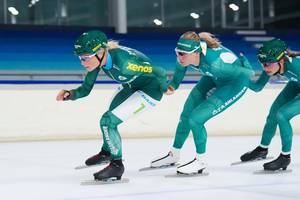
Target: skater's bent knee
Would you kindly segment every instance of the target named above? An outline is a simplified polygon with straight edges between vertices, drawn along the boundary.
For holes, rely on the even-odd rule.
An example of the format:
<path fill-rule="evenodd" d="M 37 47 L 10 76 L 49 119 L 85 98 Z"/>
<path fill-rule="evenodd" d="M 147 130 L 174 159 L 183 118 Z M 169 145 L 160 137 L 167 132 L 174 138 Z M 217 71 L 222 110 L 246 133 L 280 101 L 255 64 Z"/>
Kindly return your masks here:
<path fill-rule="evenodd" d="M 196 126 L 203 126 L 207 120 L 206 118 L 201 116 L 201 115 L 196 113 L 192 113 L 189 118 L 189 123 L 191 127 Z"/>
<path fill-rule="evenodd" d="M 180 122 L 187 122 L 188 120 L 188 116 L 184 115 L 181 115 L 180 118 Z"/>
<path fill-rule="evenodd" d="M 273 114 L 269 114 L 267 117 L 266 121 L 269 123 L 276 123 L 277 122 L 276 117 L 276 115 L 272 113 Z"/>
<path fill-rule="evenodd" d="M 284 121 L 288 120 L 286 114 L 280 110 L 276 113 L 276 118 L 278 123 L 282 122 L 280 121 Z"/>
<path fill-rule="evenodd" d="M 203 124 L 203 122 L 201 120 L 191 117 L 189 119 L 189 124 L 191 128 L 194 127 L 202 126 Z"/>
<path fill-rule="evenodd" d="M 120 122 L 121 124 L 121 120 L 119 120 L 114 114 L 109 111 L 108 111 L 104 113 L 100 120 L 100 125 L 103 126 L 117 126 Z"/>

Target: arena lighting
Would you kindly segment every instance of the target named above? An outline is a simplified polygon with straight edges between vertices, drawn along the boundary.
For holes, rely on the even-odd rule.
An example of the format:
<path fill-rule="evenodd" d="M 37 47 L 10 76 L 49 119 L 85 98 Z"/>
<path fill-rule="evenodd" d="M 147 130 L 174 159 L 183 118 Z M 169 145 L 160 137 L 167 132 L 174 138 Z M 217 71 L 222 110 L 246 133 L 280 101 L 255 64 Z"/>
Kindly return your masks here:
<path fill-rule="evenodd" d="M 14 7 L 8 7 L 8 11 L 13 15 L 15 15 L 15 16 L 19 14 L 19 11 Z"/>
<path fill-rule="evenodd" d="M 153 21 L 157 26 L 161 26 L 162 25 L 162 21 L 158 19 L 154 19 Z"/>
<path fill-rule="evenodd" d="M 244 4 L 245 3 L 249 0 L 243 0 Z"/>
<path fill-rule="evenodd" d="M 28 7 L 32 7 L 33 6 L 40 1 L 38 0 L 31 0 L 29 5 L 28 6 Z"/>
<path fill-rule="evenodd" d="M 194 19 L 198 19 L 199 18 L 199 14 L 192 12 L 194 13 L 190 13 L 190 16 Z"/>
<path fill-rule="evenodd" d="M 235 5 L 237 4 L 232 3 L 230 5 L 229 3 L 229 8 L 230 8 L 234 11 L 238 11 L 239 10 L 239 6 Z"/>

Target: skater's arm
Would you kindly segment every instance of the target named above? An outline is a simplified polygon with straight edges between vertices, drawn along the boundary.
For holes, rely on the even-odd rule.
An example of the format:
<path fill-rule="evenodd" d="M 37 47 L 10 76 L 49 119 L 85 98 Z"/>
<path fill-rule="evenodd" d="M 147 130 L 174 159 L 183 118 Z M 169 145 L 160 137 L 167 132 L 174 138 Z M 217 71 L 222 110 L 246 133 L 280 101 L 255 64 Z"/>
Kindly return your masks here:
<path fill-rule="evenodd" d="M 59 101 L 64 100 L 62 101 L 69 100 L 76 100 L 76 99 L 84 97 L 88 95 L 92 89 L 94 85 L 98 75 L 100 68 L 99 67 L 94 70 L 90 72 L 88 72 L 86 76 L 82 85 L 75 89 L 69 91 L 67 90 L 61 90 L 57 96 L 56 100 Z"/>
<path fill-rule="evenodd" d="M 177 63 L 173 76 L 173 77 L 169 84 L 169 87 L 173 88 L 173 90 L 179 89 L 178 88 L 184 77 L 187 70 L 187 67 L 184 67 Z"/>
<path fill-rule="evenodd" d="M 246 56 L 242 53 L 240 53 L 239 58 L 243 67 L 247 68 L 252 70 L 253 68 Z"/>
<path fill-rule="evenodd" d="M 248 75 L 248 77 L 254 76 L 255 72 L 253 71 L 253 67 L 247 58 L 243 53 L 240 53 L 239 58 L 240 61 L 243 68 L 241 68 L 241 69 L 243 73 Z"/>
<path fill-rule="evenodd" d="M 259 78 L 255 81 L 250 81 L 249 85 L 249 89 L 254 90 L 252 91 L 258 92 L 262 90 L 267 83 L 269 81 L 270 77 L 265 71 L 263 71 Z"/>
<path fill-rule="evenodd" d="M 97 78 L 98 74 L 100 70 L 100 67 L 97 67 L 97 68 L 90 72 L 88 72 L 88 73 L 84 80 L 83 84 L 79 87 L 75 89 L 70 91 L 71 94 L 70 99 L 71 100 L 76 100 L 76 99 L 84 97 L 88 95 L 91 91 L 94 85 Z"/>

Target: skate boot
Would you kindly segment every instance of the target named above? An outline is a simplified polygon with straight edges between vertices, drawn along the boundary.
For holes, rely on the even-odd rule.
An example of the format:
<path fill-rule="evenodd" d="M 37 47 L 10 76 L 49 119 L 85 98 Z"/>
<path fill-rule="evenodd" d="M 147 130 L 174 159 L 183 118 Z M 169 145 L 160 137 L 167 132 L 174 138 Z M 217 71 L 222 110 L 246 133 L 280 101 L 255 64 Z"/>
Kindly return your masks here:
<path fill-rule="evenodd" d="M 85 164 L 88 166 L 99 164 L 102 164 L 109 163 L 111 160 L 112 159 L 110 154 L 109 152 L 102 149 L 99 153 L 89 158 L 85 161 Z"/>
<path fill-rule="evenodd" d="M 189 162 L 178 167 L 177 168 L 177 174 L 184 174 L 188 175 L 195 174 L 201 174 L 203 171 L 207 166 L 207 165 L 204 161 L 203 155 L 201 156 L 197 154 L 196 158 Z"/>
<path fill-rule="evenodd" d="M 280 154 L 278 158 L 270 162 L 266 163 L 263 165 L 264 169 L 265 170 L 269 171 L 273 171 L 283 169 L 281 170 L 286 170 L 287 166 L 289 165 L 291 161 L 290 154 L 286 155 Z"/>
<path fill-rule="evenodd" d="M 105 168 L 95 173 L 94 174 L 94 179 L 97 180 L 104 181 L 106 180 L 115 178 L 116 180 L 120 180 L 122 175 L 123 175 L 124 171 L 124 166 L 122 162 L 122 160 L 112 160 L 109 165 Z"/>
<path fill-rule="evenodd" d="M 180 157 L 180 150 L 175 148 L 172 148 L 167 155 L 164 156 L 153 160 L 150 165 L 151 168 L 158 168 L 166 166 L 172 166 L 176 164 L 179 161 Z"/>
<path fill-rule="evenodd" d="M 251 161 L 258 159 L 266 159 L 266 157 L 268 153 L 268 149 L 266 148 L 264 148 L 260 146 L 257 147 L 252 151 L 246 153 L 241 156 L 240 158 L 242 162 Z"/>

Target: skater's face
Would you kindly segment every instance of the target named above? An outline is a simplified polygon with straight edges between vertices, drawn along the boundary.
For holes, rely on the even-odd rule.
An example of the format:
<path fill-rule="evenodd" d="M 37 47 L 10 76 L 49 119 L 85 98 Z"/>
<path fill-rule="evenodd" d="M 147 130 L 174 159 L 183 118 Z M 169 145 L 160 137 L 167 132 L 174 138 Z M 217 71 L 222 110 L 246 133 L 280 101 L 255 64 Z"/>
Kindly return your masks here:
<path fill-rule="evenodd" d="M 200 54 L 199 52 L 187 53 L 176 51 L 175 51 L 176 53 L 178 62 L 183 66 L 186 67 L 190 65 L 194 65 L 195 66 L 199 65 L 200 59 Z"/>
<path fill-rule="evenodd" d="M 279 62 L 272 62 L 268 63 L 263 63 L 263 67 L 265 72 L 269 75 L 271 76 L 275 74 L 280 70 L 280 66 Z"/>
<path fill-rule="evenodd" d="M 105 51 L 106 50 L 102 49 L 101 50 L 94 54 L 84 54 L 79 56 L 79 58 L 81 62 L 81 64 L 85 67 L 88 72 L 92 71 L 99 66 L 101 66 L 100 67 L 104 65 L 106 61 L 105 57 Z M 101 64 L 98 58 L 100 58 L 102 60 Z M 98 57 L 97 59 L 96 54 Z"/>

